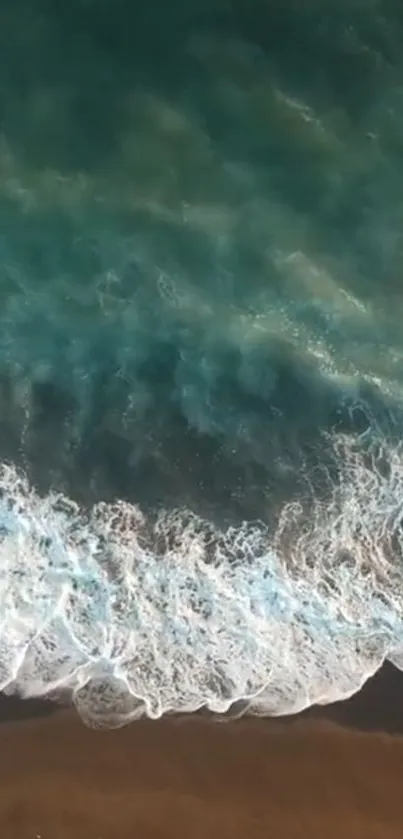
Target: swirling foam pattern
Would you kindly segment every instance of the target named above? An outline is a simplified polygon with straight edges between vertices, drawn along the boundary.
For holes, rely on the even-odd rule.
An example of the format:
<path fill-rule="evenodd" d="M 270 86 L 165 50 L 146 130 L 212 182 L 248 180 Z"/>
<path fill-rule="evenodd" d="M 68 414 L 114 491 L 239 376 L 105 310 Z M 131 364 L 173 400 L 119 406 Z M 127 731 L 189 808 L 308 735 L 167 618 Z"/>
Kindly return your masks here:
<path fill-rule="evenodd" d="M 44 696 L 61 688 L 71 691 L 81 716 L 92 725 L 120 726 L 144 713 L 155 719 L 168 711 L 189 712 L 204 706 L 217 713 L 225 712 L 238 700 L 246 700 L 251 713 L 278 715 L 297 711 L 313 703 L 326 703 L 352 694 L 387 656 L 398 662 L 403 644 L 402 596 L 403 504 L 403 451 L 362 440 L 358 444 L 341 435 L 328 442 L 338 449 L 341 478 L 327 502 L 314 501 L 308 521 L 300 506 L 291 503 L 281 511 L 274 533 L 258 521 L 221 530 L 187 510 L 160 514 L 152 523 L 131 503 L 99 504 L 86 514 L 62 495 L 39 496 L 11 466 L 1 469 L 0 605 L 2 618 L 0 659 L 1 689 L 29 696 Z"/>

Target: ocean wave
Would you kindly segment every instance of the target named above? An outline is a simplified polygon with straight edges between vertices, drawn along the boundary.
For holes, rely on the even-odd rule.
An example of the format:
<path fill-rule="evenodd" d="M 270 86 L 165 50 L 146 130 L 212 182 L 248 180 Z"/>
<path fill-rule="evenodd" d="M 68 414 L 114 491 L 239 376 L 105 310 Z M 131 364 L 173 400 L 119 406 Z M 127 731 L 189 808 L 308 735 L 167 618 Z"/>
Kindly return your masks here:
<path fill-rule="evenodd" d="M 350 695 L 387 658 L 402 667 L 402 559 L 403 449 L 401 439 L 403 365 L 401 272 L 402 186 L 401 145 L 403 27 L 395 4 L 330 1 L 324 15 L 316 3 L 271 5 L 235 2 L 217 10 L 209 0 L 165 4 L 157 15 L 145 5 L 140 14 L 128 0 L 93 5 L 79 0 L 41 12 L 26 0 L 7 0 L 0 9 L 0 45 L 6 83 L 0 83 L 0 272 L 0 689 L 28 696 L 71 695 L 83 718 L 92 725 L 121 725 L 143 714 L 153 717 L 205 707 L 220 716 L 238 705 L 252 713 L 283 714 Z"/>
<path fill-rule="evenodd" d="M 353 694 L 387 657 L 399 664 L 403 639 L 401 608 L 403 597 L 403 446 L 392 447 L 376 438 L 335 435 L 327 440 L 338 459 L 339 477 L 328 499 L 313 498 L 309 508 L 295 502 L 284 505 L 272 530 L 259 521 L 222 529 L 185 508 L 148 517 L 137 507 L 121 500 L 113 504 L 99 503 L 87 512 L 59 493 L 41 497 L 12 465 L 1 466 L 0 541 L 0 689 L 27 697 L 69 691 L 84 721 L 96 726 L 120 726 L 144 714 L 155 719 L 168 712 L 191 712 L 203 707 L 222 715 L 241 699 L 251 714 L 279 715 L 298 711 L 314 703 L 327 703 Z"/>

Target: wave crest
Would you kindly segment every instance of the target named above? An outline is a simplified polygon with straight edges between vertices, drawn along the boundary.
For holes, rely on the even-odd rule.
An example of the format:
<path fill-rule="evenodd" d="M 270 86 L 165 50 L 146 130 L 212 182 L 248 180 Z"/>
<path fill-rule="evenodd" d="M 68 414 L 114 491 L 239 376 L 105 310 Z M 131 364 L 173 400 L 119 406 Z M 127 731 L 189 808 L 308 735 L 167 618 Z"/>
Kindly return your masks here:
<path fill-rule="evenodd" d="M 221 715 L 242 699 L 251 713 L 278 715 L 298 711 L 312 704 L 330 702 L 354 693 L 387 657 L 399 665 L 402 645 L 403 448 L 363 437 L 357 440 L 340 434 L 328 440 L 338 460 L 339 474 L 330 497 L 321 498 L 313 492 L 307 504 L 285 504 L 273 529 L 258 521 L 221 529 L 189 510 L 163 511 L 153 518 L 128 502 L 100 503 L 87 512 L 59 493 L 41 497 L 10 464 L 0 467 L 0 606 L 2 618 L 0 638 L 0 689 L 26 696 L 44 696 L 64 690 L 72 694 L 79 713 L 89 725 L 120 726 L 143 714 L 155 719 L 168 712 L 190 712 L 204 706 Z"/>

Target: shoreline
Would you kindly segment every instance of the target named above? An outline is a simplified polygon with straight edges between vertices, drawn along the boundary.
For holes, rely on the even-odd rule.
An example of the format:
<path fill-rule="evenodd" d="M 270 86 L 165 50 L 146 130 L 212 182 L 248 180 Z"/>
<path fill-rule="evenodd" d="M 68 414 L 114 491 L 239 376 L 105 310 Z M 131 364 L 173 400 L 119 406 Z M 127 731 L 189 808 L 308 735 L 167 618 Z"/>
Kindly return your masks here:
<path fill-rule="evenodd" d="M 201 718 L 135 722 L 128 728 L 105 732 L 87 730 L 72 711 L 62 711 L 47 718 L 8 723 L 0 728 L 0 742 L 4 758 L 0 767 L 0 833 L 8 839 L 131 839 L 135 836 L 145 839 L 246 839 L 262 839 L 271 835 L 287 839 L 339 839 L 344 835 L 354 839 L 399 839 L 403 817 L 401 782 L 403 770 L 403 737 L 354 731 L 324 720 L 302 719 L 287 723 L 278 720 L 244 719 L 223 726 Z"/>
<path fill-rule="evenodd" d="M 325 705 L 315 705 L 295 715 L 274 717 L 257 717 L 246 715 L 231 717 L 231 712 L 222 716 L 213 714 L 203 709 L 190 715 L 165 715 L 162 720 L 152 721 L 142 717 L 140 724 L 156 724 L 193 719 L 205 719 L 213 725 L 232 724 L 240 720 L 259 720 L 263 723 L 287 725 L 298 723 L 315 722 L 334 724 L 350 729 L 361 731 L 371 731 L 403 735 L 403 673 L 387 661 L 374 676 L 370 677 L 361 690 L 347 699 Z M 85 726 L 72 703 L 62 701 L 62 691 L 57 700 L 50 698 L 23 699 L 15 695 L 7 695 L 0 693 L 0 725 L 27 720 L 41 719 L 64 713 L 75 715 L 80 724 Z M 133 722 L 123 727 L 124 731 L 139 722 Z"/>
<path fill-rule="evenodd" d="M 268 835 L 286 839 L 341 839 L 400 839 L 403 820 L 402 778 L 403 774 L 403 722 L 402 718 L 403 674 L 388 664 L 352 698 L 331 706 L 315 707 L 294 717 L 272 718 L 247 717 L 221 724 L 202 714 L 164 718 L 158 721 L 143 719 L 121 729 L 97 731 L 87 728 L 73 709 L 67 709 L 50 702 L 0 696 L 0 745 L 4 759 L 0 764 L 0 835 L 12 839 L 148 839 L 267 839 Z"/>

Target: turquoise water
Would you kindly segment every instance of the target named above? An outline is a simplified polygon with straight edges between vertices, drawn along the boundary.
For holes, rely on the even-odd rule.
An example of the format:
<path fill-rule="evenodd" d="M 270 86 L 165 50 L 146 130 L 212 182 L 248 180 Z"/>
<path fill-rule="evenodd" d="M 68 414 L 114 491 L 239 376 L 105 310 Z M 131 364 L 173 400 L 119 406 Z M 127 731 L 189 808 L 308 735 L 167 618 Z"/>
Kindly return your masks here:
<path fill-rule="evenodd" d="M 84 720 L 96 725 L 120 725 L 138 716 L 208 707 L 219 714 L 241 699 L 251 713 L 283 714 L 353 694 L 387 657 L 400 666 L 403 646 L 403 486 L 402 413 L 403 11 L 393 2 L 283 3 L 281 9 L 261 2 L 182 3 L 72 2 L 63 10 L 48 2 L 10 2 L 0 9 L 0 395 L 0 688 L 29 696 L 69 689 Z"/>

